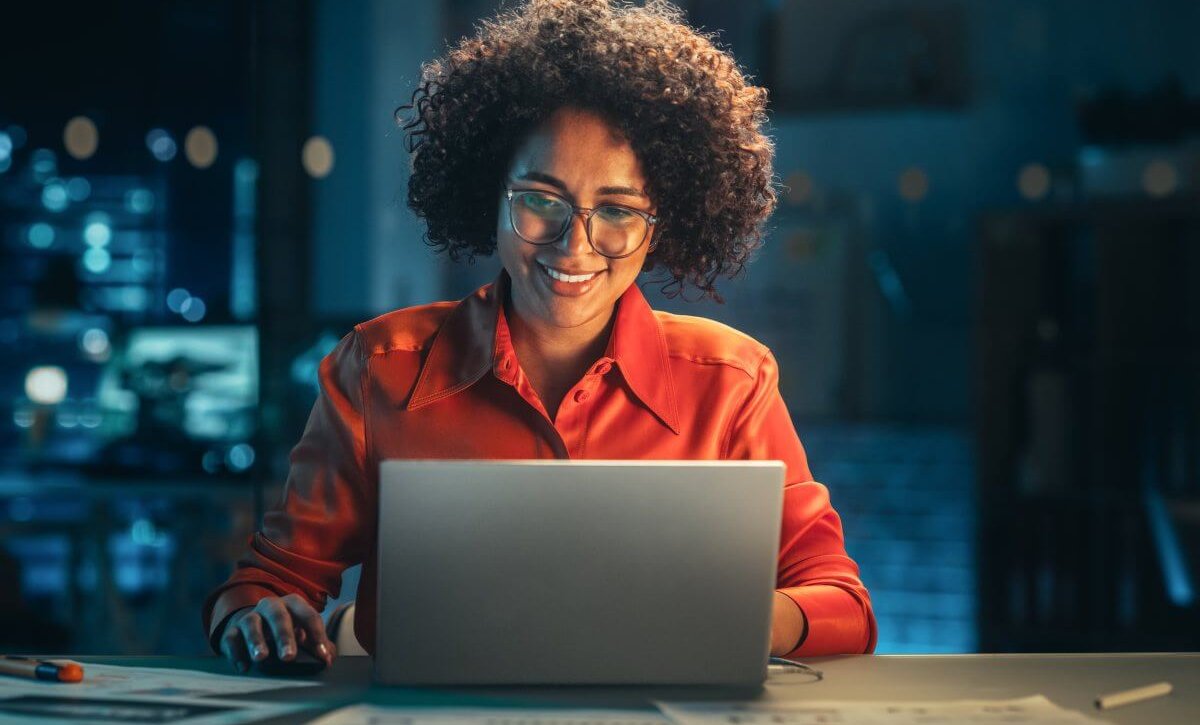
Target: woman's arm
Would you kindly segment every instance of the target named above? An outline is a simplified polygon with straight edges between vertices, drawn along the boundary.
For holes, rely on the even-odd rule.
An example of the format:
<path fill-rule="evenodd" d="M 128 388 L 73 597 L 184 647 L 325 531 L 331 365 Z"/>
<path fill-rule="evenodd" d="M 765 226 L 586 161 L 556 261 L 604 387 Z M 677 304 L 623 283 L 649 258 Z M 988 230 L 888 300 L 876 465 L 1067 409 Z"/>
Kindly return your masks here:
<path fill-rule="evenodd" d="M 806 656 L 872 652 L 875 646 L 876 625 L 868 592 L 859 577 L 858 565 L 846 554 L 839 515 L 832 507 L 826 487 L 812 480 L 804 451 L 778 389 L 778 366 L 772 354 L 767 351 L 758 365 L 750 395 L 730 426 L 726 458 L 752 460 L 782 460 L 787 466 L 776 590 L 793 601 L 803 622 L 797 635 L 797 646 L 782 656 Z M 788 630 L 780 633 L 781 641 L 794 632 L 795 623 L 777 596 L 774 621 Z"/>
<path fill-rule="evenodd" d="M 322 361 L 319 371 L 320 392 L 300 441 L 291 452 L 289 473 L 281 502 L 265 515 L 261 531 L 254 534 L 233 575 L 207 598 L 203 611 L 204 625 L 214 650 L 220 651 L 220 638 L 231 615 L 268 597 L 299 596 L 319 612 L 329 596 L 339 594 L 342 570 L 362 560 L 373 523 L 366 500 L 366 477 L 362 389 L 364 358 L 357 331 L 351 333 Z"/>

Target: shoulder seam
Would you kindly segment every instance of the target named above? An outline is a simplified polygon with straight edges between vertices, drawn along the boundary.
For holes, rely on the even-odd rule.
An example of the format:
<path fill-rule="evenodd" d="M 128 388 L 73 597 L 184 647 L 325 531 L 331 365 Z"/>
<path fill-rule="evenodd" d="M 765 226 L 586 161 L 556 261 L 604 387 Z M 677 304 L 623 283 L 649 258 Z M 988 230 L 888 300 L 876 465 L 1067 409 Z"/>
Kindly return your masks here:
<path fill-rule="evenodd" d="M 753 378 L 755 374 L 753 370 L 741 360 L 722 357 L 715 357 L 691 355 L 681 351 L 669 351 L 668 356 L 701 365 L 717 365 L 734 368 L 744 373 L 749 377 Z"/>

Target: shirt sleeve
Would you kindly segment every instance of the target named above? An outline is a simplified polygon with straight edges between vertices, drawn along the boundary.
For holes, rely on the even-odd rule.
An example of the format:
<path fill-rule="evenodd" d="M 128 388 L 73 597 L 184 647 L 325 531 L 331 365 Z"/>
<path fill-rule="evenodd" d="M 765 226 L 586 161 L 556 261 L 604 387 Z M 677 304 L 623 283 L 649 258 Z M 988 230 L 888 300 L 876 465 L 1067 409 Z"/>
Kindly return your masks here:
<path fill-rule="evenodd" d="M 868 591 L 860 579 L 857 564 L 846 554 L 840 518 L 831 504 L 827 487 L 813 480 L 804 451 L 778 388 L 778 364 L 768 350 L 759 364 L 750 396 L 731 424 L 727 457 L 731 459 L 784 461 L 786 470 L 776 589 L 795 601 L 807 619 L 807 633 L 787 657 L 869 653 L 875 650 L 876 626 Z"/>
<path fill-rule="evenodd" d="M 329 596 L 338 596 L 343 570 L 363 560 L 368 534 L 365 488 L 367 484 L 362 385 L 365 363 L 358 332 L 350 332 L 322 361 L 319 368 L 319 393 L 299 442 L 291 451 L 289 472 L 280 502 L 264 516 L 262 529 L 251 537 L 248 549 L 236 564 L 233 575 L 208 596 L 201 615 L 214 651 L 227 618 L 238 609 L 255 605 L 262 597 L 300 594 L 320 612 Z"/>

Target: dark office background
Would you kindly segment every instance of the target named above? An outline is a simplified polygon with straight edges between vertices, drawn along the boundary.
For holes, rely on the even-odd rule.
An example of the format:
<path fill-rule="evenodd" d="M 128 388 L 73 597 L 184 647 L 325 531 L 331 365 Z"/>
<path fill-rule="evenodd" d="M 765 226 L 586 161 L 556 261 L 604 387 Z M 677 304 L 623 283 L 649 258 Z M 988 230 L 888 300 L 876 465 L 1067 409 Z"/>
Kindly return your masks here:
<path fill-rule="evenodd" d="M 680 3 L 693 23 L 717 33 L 769 92 L 779 180 L 787 187 L 760 256 L 743 278 L 724 286 L 726 306 L 670 300 L 645 287 L 656 306 L 723 319 L 772 345 L 782 365 L 782 387 L 817 479 L 828 484 L 879 615 L 879 652 L 1183 650 L 1200 648 L 1200 49 L 1200 5 L 1192 0 L 698 0 Z M 457 267 L 433 257 L 403 202 L 406 157 L 391 115 L 412 90 L 421 65 L 495 8 L 495 0 L 11 3 L 0 16 L 0 350 L 0 648 L 7 650 L 186 654 L 206 651 L 198 613 L 203 596 L 228 573 L 263 507 L 273 502 L 314 395 L 316 362 L 356 322 L 404 305 L 458 297 L 495 276 L 495 260 Z"/>

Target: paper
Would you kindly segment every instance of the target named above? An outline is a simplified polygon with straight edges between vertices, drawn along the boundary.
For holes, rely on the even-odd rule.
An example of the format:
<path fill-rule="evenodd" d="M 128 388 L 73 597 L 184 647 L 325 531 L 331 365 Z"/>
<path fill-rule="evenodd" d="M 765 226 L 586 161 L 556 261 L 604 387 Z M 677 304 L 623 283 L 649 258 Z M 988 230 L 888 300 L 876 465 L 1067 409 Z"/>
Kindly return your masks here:
<path fill-rule="evenodd" d="M 314 681 L 277 678 L 273 679 L 231 675 L 221 675 L 192 670 L 108 665 L 83 663 L 84 675 L 83 681 L 78 683 L 55 683 L 15 677 L 0 677 L 0 697 L 7 697 L 13 694 L 70 694 L 74 696 L 110 695 L 114 694 L 159 697 L 221 697 L 291 687 L 313 686 L 320 683 Z"/>
<path fill-rule="evenodd" d="M 851 723 L 865 725 L 890 725 L 950 723 L 999 723 L 1076 725 L 1080 723 L 1103 723 L 1077 712 L 1060 708 L 1041 694 L 1020 699 L 1000 700 L 960 700 L 907 702 L 831 701 L 765 701 L 655 702 L 678 725 L 838 725 Z"/>
<path fill-rule="evenodd" d="M 658 712 L 638 710 L 513 709 L 465 708 L 440 708 L 390 707 L 358 705 L 339 709 L 313 721 L 311 725 L 670 725 L 670 721 Z"/>
<path fill-rule="evenodd" d="M 101 723 L 108 725 L 123 723 L 142 723 L 169 724 L 179 722 L 188 725 L 239 725 L 287 714 L 305 708 L 304 704 L 246 702 L 193 698 L 141 697 L 124 695 L 66 694 L 62 687 L 55 692 L 40 692 L 15 695 L 0 695 L 0 725 L 25 725 L 30 722 L 83 723 Z"/>

